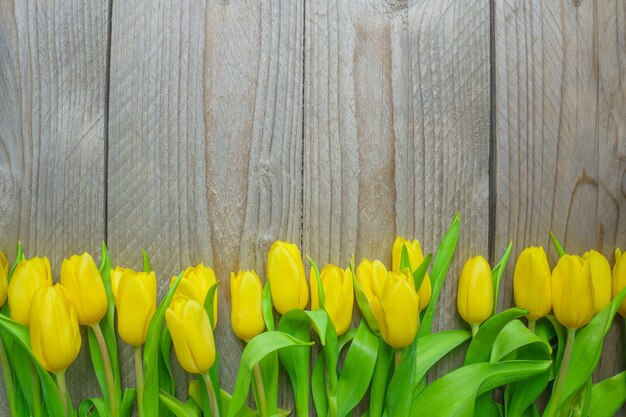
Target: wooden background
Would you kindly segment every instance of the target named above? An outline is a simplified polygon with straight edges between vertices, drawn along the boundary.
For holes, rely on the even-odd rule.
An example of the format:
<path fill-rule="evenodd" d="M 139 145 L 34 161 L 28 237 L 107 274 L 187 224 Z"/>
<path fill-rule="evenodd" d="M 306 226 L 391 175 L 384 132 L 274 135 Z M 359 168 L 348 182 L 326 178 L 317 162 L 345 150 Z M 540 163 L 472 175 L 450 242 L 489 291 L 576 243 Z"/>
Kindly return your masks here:
<path fill-rule="evenodd" d="M 150 253 L 162 293 L 172 276 L 188 265 L 203 261 L 213 266 L 221 282 L 217 338 L 223 358 L 223 386 L 232 389 L 242 345 L 229 330 L 229 272 L 253 267 L 264 276 L 266 252 L 275 238 L 296 242 L 320 264 L 346 264 L 351 253 L 390 262 L 390 245 L 397 234 L 419 239 L 428 253 L 434 250 L 456 211 L 462 216 L 459 247 L 441 298 L 434 330 L 463 328 L 455 307 L 456 282 L 463 260 L 480 253 L 495 261 L 512 239 L 515 254 L 527 245 L 544 245 L 553 264 L 556 258 L 547 234 L 552 229 L 570 252 L 596 247 L 612 260 L 615 246 L 626 247 L 626 2 L 620 0 L 339 0 L 247 1 L 189 0 L 85 1 L 0 0 L 0 248 L 12 258 L 19 239 L 29 255 L 48 256 L 57 274 L 63 258 L 86 249 L 99 258 L 99 241 L 106 240 L 115 264 L 140 268 L 142 246 Z M 607 341 L 596 378 L 608 377 L 624 369 L 624 322 L 618 317 Z M 86 350 L 67 372 L 74 400 L 98 393 Z M 512 265 L 504 278 L 500 308 L 512 305 Z M 457 352 L 437 367 L 434 377 L 460 365 L 463 352 Z M 126 384 L 133 385 L 130 349 L 125 351 L 122 363 Z"/>

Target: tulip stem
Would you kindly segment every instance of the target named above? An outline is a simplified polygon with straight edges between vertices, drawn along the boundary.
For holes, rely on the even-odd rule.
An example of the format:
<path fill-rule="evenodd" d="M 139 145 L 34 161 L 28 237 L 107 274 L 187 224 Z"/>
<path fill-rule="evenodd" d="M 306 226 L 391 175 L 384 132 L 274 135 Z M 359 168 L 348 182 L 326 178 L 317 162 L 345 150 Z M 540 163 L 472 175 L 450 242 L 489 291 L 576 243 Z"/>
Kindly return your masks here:
<path fill-rule="evenodd" d="M 119 407 L 117 399 L 115 383 L 110 358 L 104 337 L 99 323 L 94 325 L 90 325 L 96 337 L 101 355 L 105 373 L 106 381 L 109 393 L 109 413 L 110 417 L 119 417 Z"/>
<path fill-rule="evenodd" d="M 209 373 L 203 374 L 203 376 L 207 389 L 207 393 L 209 399 L 212 417 L 219 417 L 220 415 L 215 392 Z"/>
<path fill-rule="evenodd" d="M 65 371 L 61 371 L 56 373 L 55 373 L 57 385 L 61 397 L 63 401 L 64 409 L 64 415 L 68 417 L 68 408 L 67 391 L 67 387 L 65 377 Z"/>
<path fill-rule="evenodd" d="M 263 379 L 259 363 L 255 363 L 253 370 L 254 374 L 254 379 L 256 387 L 258 400 L 258 406 L 260 417 L 267 417 L 267 403 L 266 396 Z"/>
<path fill-rule="evenodd" d="M 402 358 L 403 353 L 402 350 L 399 349 L 395 351 L 395 369 L 397 370 L 399 365 Z"/>
<path fill-rule="evenodd" d="M 528 319 L 528 329 L 531 330 L 534 334 L 536 325 L 536 320 Z"/>
<path fill-rule="evenodd" d="M 134 347 L 134 355 L 135 377 L 136 381 L 137 401 L 138 411 L 139 417 L 143 417 L 144 415 L 143 392 L 144 394 L 144 375 L 143 371 L 142 350 L 141 346 L 137 346 L 139 347 Z"/>
<path fill-rule="evenodd" d="M 479 324 L 471 324 L 471 327 L 472 337 L 474 337 L 478 331 L 480 326 Z"/>
<path fill-rule="evenodd" d="M 567 340 L 559 370 L 554 385 L 551 397 L 544 412 L 543 417 L 551 417 L 555 416 L 558 410 L 561 393 L 567 374 L 573 348 L 575 337 L 576 329 L 571 329 L 567 328 Z"/>
<path fill-rule="evenodd" d="M 35 417 L 39 417 L 42 415 L 42 411 L 41 406 L 42 408 L 41 388 L 39 379 L 37 371 L 34 364 L 31 364 L 31 384 L 33 392 L 33 409 L 34 407 L 33 413 Z"/>
<path fill-rule="evenodd" d="M 10 411 L 12 416 L 17 416 L 17 414 L 14 401 L 15 397 L 15 389 L 13 379 L 13 377 L 4 345 L 0 338 L 0 368 L 1 366 L 5 384 L 6 392 L 8 400 Z"/>

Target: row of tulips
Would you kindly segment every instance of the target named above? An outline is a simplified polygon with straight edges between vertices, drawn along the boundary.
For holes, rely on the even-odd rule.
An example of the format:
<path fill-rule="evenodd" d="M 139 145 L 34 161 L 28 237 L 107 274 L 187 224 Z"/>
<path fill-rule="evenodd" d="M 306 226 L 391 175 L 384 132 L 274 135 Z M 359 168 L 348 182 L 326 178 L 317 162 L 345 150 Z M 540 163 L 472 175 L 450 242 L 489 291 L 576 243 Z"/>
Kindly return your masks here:
<path fill-rule="evenodd" d="M 514 268 L 514 308 L 497 312 L 499 285 L 511 251 L 511 244 L 493 269 L 482 255 L 466 260 L 458 282 L 457 312 L 472 328 L 431 333 L 437 302 L 458 241 L 459 223 L 457 215 L 434 256 L 424 255 L 419 242 L 398 237 L 393 244 L 391 269 L 378 260 L 363 259 L 356 268 L 353 261 L 347 268 L 327 264 L 320 272 L 312 259 L 308 283 L 301 253 L 296 245 L 277 240 L 269 250 L 265 287 L 254 270 L 230 274 L 231 324 L 234 333 L 246 343 L 232 395 L 220 389 L 219 358 L 213 335 L 218 319 L 218 282 L 212 269 L 202 264 L 188 268 L 171 280 L 168 295 L 157 305 L 157 278 L 144 251 L 144 271 L 112 266 L 105 245 L 99 269 L 90 254 L 75 255 L 62 262 L 59 283 L 53 285 L 50 263 L 46 258 L 25 258 L 20 247 L 12 269 L 0 253 L 0 359 L 12 416 L 130 416 L 135 405 L 140 416 L 282 416 L 291 414 L 278 405 L 278 372 L 281 364 L 292 383 L 297 417 L 308 416 L 311 393 L 317 416 L 340 417 L 350 416 L 369 391 L 365 415 L 370 416 L 539 416 L 536 400 L 546 390 L 550 395 L 543 416 L 572 415 L 611 416 L 626 400 L 626 371 L 593 385 L 591 376 L 601 356 L 603 340 L 617 311 L 626 316 L 626 260 L 617 249 L 613 269 L 604 255 L 592 250 L 581 256 L 567 254 L 553 236 L 560 258 L 552 270 L 543 247 L 524 248 Z M 80 325 L 87 326 L 94 372 L 102 389 L 102 398 L 85 399 L 76 410 L 66 387 L 64 372 L 77 357 L 81 343 Z M 468 342 L 464 366 L 427 385 L 427 373 L 442 357 Z M 136 386 L 122 391 L 116 336 L 134 349 Z M 169 359 L 172 344 L 180 366 L 198 377 L 190 383 L 185 403 L 176 392 Z M 363 316 L 359 324 L 352 327 L 355 300 Z M 317 339 L 320 346 L 311 370 L 311 347 Z M 257 407 L 255 411 L 246 405 L 251 387 Z M 503 401 L 494 400 L 494 389 L 504 389 Z"/>

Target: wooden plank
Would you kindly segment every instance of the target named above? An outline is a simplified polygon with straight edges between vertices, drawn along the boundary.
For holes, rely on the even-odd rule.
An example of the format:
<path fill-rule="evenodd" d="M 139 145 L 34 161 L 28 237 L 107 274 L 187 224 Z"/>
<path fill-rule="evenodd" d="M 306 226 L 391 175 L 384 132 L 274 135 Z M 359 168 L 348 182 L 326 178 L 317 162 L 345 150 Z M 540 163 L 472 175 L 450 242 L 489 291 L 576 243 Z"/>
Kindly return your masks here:
<path fill-rule="evenodd" d="M 626 197 L 624 193 L 624 177 L 626 170 L 626 30 L 625 24 L 626 8 L 624 2 L 584 1 L 563 2 L 496 0 L 495 9 L 497 163 L 495 177 L 497 189 L 495 251 L 502 251 L 511 238 L 515 246 L 514 258 L 525 246 L 542 245 L 549 249 L 551 264 L 556 263 L 556 254 L 549 241 L 548 231 L 553 230 L 570 253 L 581 253 L 590 248 L 596 248 L 613 260 L 613 251 L 616 246 L 626 247 Z M 605 378 L 623 370 L 623 327 L 621 319 L 617 319 L 608 338 L 596 378 Z M 501 302 L 503 307 L 512 305 L 512 278 L 513 264 L 510 264 L 504 283 L 504 292 L 509 297 Z"/>
<path fill-rule="evenodd" d="M 441 296 L 435 330 L 463 327 L 456 313 L 456 284 L 463 260 L 472 255 L 487 254 L 488 231 L 489 79 L 489 1 L 470 3 L 456 0 L 395 2 L 373 0 L 347 1 L 320 1 L 307 3 L 305 15 L 305 111 L 303 248 L 322 265 L 330 262 L 346 265 L 351 254 L 355 252 L 357 263 L 364 257 L 380 259 L 389 265 L 392 242 L 397 234 L 420 239 L 426 252 L 434 251 L 456 212 L 461 213 L 461 233 L 458 252 Z M 461 357 L 457 355 L 438 367 L 434 374 L 440 375 L 461 364 Z"/>
<path fill-rule="evenodd" d="M 52 265 L 54 280 L 58 279 L 62 258 L 87 250 L 99 259 L 100 242 L 104 237 L 104 117 L 108 2 L 61 1 L 53 3 L 13 1 L 1 1 L 0 6 L 0 231 L 2 250 L 13 260 L 18 240 L 22 241 L 28 256 L 48 256 Z M 77 363 L 68 369 L 68 384 L 74 398 L 83 398 L 97 393 L 97 382 L 88 363 L 89 357 L 85 338 L 84 345 Z M 0 415 L 8 415 L 7 407 L 0 407 Z"/>
<path fill-rule="evenodd" d="M 219 290 L 219 320 L 216 337 L 221 354 L 222 382 L 226 390 L 232 391 L 243 345 L 235 337 L 230 327 L 229 284 L 231 271 L 254 268 L 264 278 L 266 253 L 275 238 L 300 243 L 302 163 L 302 46 L 303 2 L 209 1 L 146 1 L 114 2 L 111 67 L 109 199 L 108 213 L 111 254 L 115 263 L 137 268 L 141 265 L 139 248 L 143 247 L 153 255 L 153 268 L 158 271 L 159 293 L 163 295 L 172 276 L 188 265 L 203 262 L 213 267 L 222 284 Z M 130 350 L 125 350 L 123 367 L 126 383 L 133 384 Z M 181 382 L 182 371 L 175 364 L 177 379 Z"/>

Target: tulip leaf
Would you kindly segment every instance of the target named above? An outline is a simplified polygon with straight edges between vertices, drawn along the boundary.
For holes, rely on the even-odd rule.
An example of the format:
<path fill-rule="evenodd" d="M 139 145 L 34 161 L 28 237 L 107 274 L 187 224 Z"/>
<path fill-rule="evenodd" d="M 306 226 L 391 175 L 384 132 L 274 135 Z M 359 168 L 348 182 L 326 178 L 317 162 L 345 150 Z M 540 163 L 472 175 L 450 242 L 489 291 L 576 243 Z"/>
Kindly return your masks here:
<path fill-rule="evenodd" d="M 220 282 L 218 281 L 213 284 L 209 288 L 205 297 L 203 305 L 204 305 L 204 308 L 208 315 L 213 329 L 216 327 L 216 319 L 214 311 L 214 305 L 216 301 L 216 292 Z"/>
<path fill-rule="evenodd" d="M 572 351 L 571 358 L 561 394 L 559 403 L 552 407 L 558 412 L 564 404 L 584 386 L 592 375 L 600 359 L 605 335 L 609 331 L 613 318 L 626 295 L 626 287 L 616 296 L 614 300 L 596 315 L 587 326 L 577 331 Z M 552 397 L 550 401 L 555 401 Z M 550 403 L 546 407 L 550 407 Z"/>
<path fill-rule="evenodd" d="M 429 266 L 432 258 L 432 254 L 428 254 L 419 266 L 412 273 L 414 281 L 416 291 L 420 292 L 419 291 L 424 280 Z"/>
<path fill-rule="evenodd" d="M 78 409 L 78 417 L 108 417 L 108 412 L 107 407 L 105 401 L 101 398 L 89 398 L 82 401 Z"/>
<path fill-rule="evenodd" d="M 378 352 L 379 338 L 369 328 L 363 319 L 361 321 L 351 343 L 344 362 L 338 382 L 337 415 L 341 417 L 347 416 L 363 398 L 370 384 L 373 374 Z"/>
<path fill-rule="evenodd" d="M 316 358 L 312 370 L 311 381 L 313 401 L 317 415 L 318 416 L 328 416 L 328 399 L 326 391 L 325 368 L 325 363 L 326 361 L 324 351 L 320 350 Z"/>
<path fill-rule="evenodd" d="M 493 301 L 494 303 L 491 315 L 492 316 L 496 314 L 499 295 L 499 289 L 501 280 L 506 268 L 510 254 L 512 250 L 512 241 L 510 241 L 508 246 L 500 260 L 496 264 L 492 271 L 492 280 L 494 296 L 493 297 Z"/>
<path fill-rule="evenodd" d="M 269 282 L 267 282 L 264 287 L 262 298 L 262 308 L 263 316 L 266 327 L 269 332 L 275 330 L 274 318 L 273 313 L 273 307 L 271 295 L 271 290 Z"/>
<path fill-rule="evenodd" d="M 190 405 L 182 402 L 173 396 L 162 390 L 159 390 L 159 396 L 160 402 L 166 406 L 172 413 L 178 417 L 198 417 L 198 414 L 194 408 Z"/>
<path fill-rule="evenodd" d="M 271 353 L 284 348 L 308 350 L 313 343 L 297 339 L 286 333 L 279 331 L 269 331 L 258 335 L 251 340 L 247 345 L 242 354 L 240 365 L 235 384 L 231 401 L 229 403 L 228 417 L 240 416 L 239 412 L 246 402 L 248 395 L 251 379 L 251 375 L 254 365 Z"/>
<path fill-rule="evenodd" d="M 457 212 L 446 234 L 441 241 L 435 256 L 433 267 L 430 274 L 430 278 L 432 287 L 432 294 L 430 302 L 424 313 L 418 332 L 418 337 L 426 336 L 431 333 L 432 325 L 440 293 L 455 252 L 458 240 L 459 232 L 459 216 Z"/>
<path fill-rule="evenodd" d="M 482 324 L 470 343 L 465 359 L 465 365 L 489 361 L 493 346 L 499 334 L 506 325 L 512 321 L 527 314 L 527 310 L 519 308 L 511 308 L 495 315 Z"/>
<path fill-rule="evenodd" d="M 353 285 L 355 293 L 355 297 L 359 308 L 363 316 L 373 332 L 378 334 L 379 330 L 378 324 L 372 311 L 370 307 L 369 302 L 360 285 L 357 279 L 356 275 L 356 271 L 354 263 L 354 257 L 352 256 L 350 264 L 350 269 L 352 273 Z"/>
<path fill-rule="evenodd" d="M 559 257 L 563 257 L 566 253 L 562 246 L 552 231 L 550 231 L 550 237 Z"/>
<path fill-rule="evenodd" d="M 589 412 L 589 417 L 610 417 L 616 415 L 619 410 L 626 402 L 626 370 L 612 377 L 593 385 L 591 399 L 591 404 Z"/>
<path fill-rule="evenodd" d="M 136 396 L 137 394 L 135 388 L 127 388 L 124 392 L 122 399 L 120 410 L 120 417 L 130 417 L 132 414 L 133 406 L 135 402 Z"/>
<path fill-rule="evenodd" d="M 413 398 L 412 395 L 417 383 L 415 368 L 416 354 L 416 349 L 418 342 L 417 336 L 408 348 L 405 349 L 392 377 L 388 387 L 387 398 L 387 416 L 408 417 L 410 407 Z"/>
<path fill-rule="evenodd" d="M 175 396 L 176 387 L 171 368 L 171 363 L 170 359 L 171 355 L 172 340 L 169 331 L 164 327 L 161 332 L 159 343 L 160 344 L 159 349 L 159 388 L 168 394 Z M 173 416 L 171 410 L 167 409 L 163 403 L 161 402 L 162 407 L 159 408 L 159 417 L 169 417 Z"/>
<path fill-rule="evenodd" d="M 318 267 L 314 261 L 308 256 L 305 256 L 311 264 L 312 268 L 313 268 L 314 274 L 310 274 L 310 278 L 311 280 L 315 279 L 315 287 L 317 291 L 318 295 L 318 300 L 319 308 L 324 308 L 325 304 L 325 297 L 323 285 L 320 285 L 321 281 L 320 271 L 319 271 Z M 313 281 L 310 282 L 311 292 L 313 288 Z"/>
<path fill-rule="evenodd" d="M 403 271 L 407 269 L 411 270 L 410 260 L 408 252 L 408 249 L 406 244 L 402 244 L 401 257 L 401 258 L 399 266 L 399 271 Z"/>
<path fill-rule="evenodd" d="M 144 272 L 148 273 L 152 271 L 151 265 L 150 264 L 149 257 L 145 249 L 142 248 L 141 253 L 142 251 L 143 266 Z"/>
<path fill-rule="evenodd" d="M 515 352 L 519 349 L 531 346 L 536 347 L 533 353 L 536 359 L 549 360 L 551 353 L 551 349 L 547 342 L 523 325 L 521 321 L 517 320 L 513 320 L 506 324 L 497 336 L 492 348 L 490 361 L 495 362 L 503 360 L 509 355 Z M 523 359 L 532 359 L 526 357 Z"/>
<path fill-rule="evenodd" d="M 144 371 L 145 379 L 143 403 L 144 411 L 144 415 L 149 416 L 154 416 L 158 415 L 159 401 L 159 349 L 160 336 L 166 309 L 169 305 L 178 286 L 182 277 L 182 271 L 169 290 L 166 296 L 160 304 L 154 314 L 149 324 L 144 349 Z"/>
<path fill-rule="evenodd" d="M 370 389 L 370 402 L 369 417 L 382 417 L 385 405 L 386 395 L 391 376 L 390 371 L 392 366 L 394 353 L 393 349 L 379 337 L 378 351 Z"/>
<path fill-rule="evenodd" d="M 474 363 L 453 371 L 434 382 L 421 391 L 411 404 L 409 416 L 414 417 L 420 416 L 439 417 L 455 416 L 460 417 L 470 417 L 474 415 L 475 398 L 499 386 L 526 378 L 544 372 L 549 368 L 551 361 L 516 361 Z"/>

